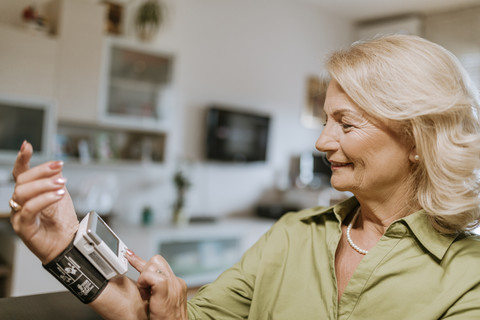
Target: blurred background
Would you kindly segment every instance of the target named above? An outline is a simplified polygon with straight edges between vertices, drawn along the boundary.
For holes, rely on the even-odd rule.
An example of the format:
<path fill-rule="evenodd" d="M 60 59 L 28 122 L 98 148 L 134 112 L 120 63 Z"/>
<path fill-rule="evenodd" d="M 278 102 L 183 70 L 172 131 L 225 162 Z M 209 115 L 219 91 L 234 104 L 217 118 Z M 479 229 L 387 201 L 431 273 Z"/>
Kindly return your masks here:
<path fill-rule="evenodd" d="M 2 225 L 0 240 L 3 261 L 0 265 L 0 295 L 19 295 L 54 291 L 63 289 L 50 278 L 9 229 L 7 204 L 13 189 L 10 174 L 15 156 L 24 138 L 35 145 L 34 165 L 53 158 L 65 160 L 65 174 L 80 219 L 90 210 L 96 210 L 108 221 L 127 244 L 146 259 L 157 252 L 166 256 L 175 272 L 186 279 L 191 290 L 211 281 L 229 265 L 285 212 L 318 205 L 330 205 L 348 196 L 330 189 L 328 165 L 323 155 L 315 151 L 314 144 L 321 131 L 325 83 L 324 58 L 332 51 L 347 46 L 353 41 L 388 33 L 416 34 L 443 45 L 457 56 L 478 86 L 480 79 L 480 0 L 342 0 L 108 0 L 0 0 L 0 208 Z M 20 268 L 37 264 L 40 275 Z M 22 275 L 35 274 L 35 281 Z"/>

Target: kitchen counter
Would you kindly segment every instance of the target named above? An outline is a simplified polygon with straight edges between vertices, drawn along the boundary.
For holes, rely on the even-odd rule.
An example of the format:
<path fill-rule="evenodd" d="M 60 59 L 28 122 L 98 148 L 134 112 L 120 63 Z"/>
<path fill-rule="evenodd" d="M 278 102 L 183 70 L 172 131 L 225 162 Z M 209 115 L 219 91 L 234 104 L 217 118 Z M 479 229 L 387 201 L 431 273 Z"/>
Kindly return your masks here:
<path fill-rule="evenodd" d="M 126 245 L 139 256 L 147 260 L 156 254 L 160 254 L 167 260 L 175 274 L 185 280 L 189 288 L 197 287 L 212 282 L 225 270 L 238 261 L 246 250 L 254 244 L 271 226 L 276 220 L 255 218 L 228 218 L 209 223 L 194 223 L 183 226 L 134 226 L 114 224 L 113 229 Z M 138 278 L 138 272 L 131 267 L 126 274 L 133 279 Z"/>
<path fill-rule="evenodd" d="M 168 226 L 135 226 L 118 223 L 112 223 L 112 228 L 123 241 L 130 248 L 138 255 L 147 260 L 156 254 L 163 254 L 174 271 L 185 280 L 191 289 L 213 281 L 219 274 L 239 260 L 244 251 L 257 241 L 260 236 L 268 230 L 275 220 L 252 218 L 236 218 L 220 220 L 212 223 L 190 224 L 182 227 Z M 66 289 L 43 268 L 40 262 L 30 251 L 13 231 L 7 219 L 0 223 L 0 260 L 6 262 L 5 269 L 10 273 L 3 276 L 8 277 L 6 290 L 7 296 L 21 296 L 66 291 Z M 127 275 L 133 279 L 138 278 L 138 272 L 130 266 Z"/>

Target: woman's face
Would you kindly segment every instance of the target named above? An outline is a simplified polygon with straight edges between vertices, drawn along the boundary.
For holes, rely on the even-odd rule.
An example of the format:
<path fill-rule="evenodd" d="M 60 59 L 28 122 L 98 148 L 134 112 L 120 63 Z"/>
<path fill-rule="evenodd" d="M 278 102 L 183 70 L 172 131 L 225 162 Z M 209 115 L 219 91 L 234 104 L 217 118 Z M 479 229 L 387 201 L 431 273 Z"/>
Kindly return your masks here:
<path fill-rule="evenodd" d="M 364 194 L 368 196 L 373 196 L 380 193 L 390 194 L 405 186 L 407 179 L 410 175 L 410 162 L 415 154 L 398 135 L 386 125 L 369 117 L 347 96 L 336 81 L 332 80 L 328 88 L 324 109 L 327 121 L 325 126 L 316 143 L 316 147 L 319 151 L 326 152 L 327 158 L 330 162 L 332 171 L 331 183 L 334 188 L 341 191 L 350 191 L 357 196 Z"/>

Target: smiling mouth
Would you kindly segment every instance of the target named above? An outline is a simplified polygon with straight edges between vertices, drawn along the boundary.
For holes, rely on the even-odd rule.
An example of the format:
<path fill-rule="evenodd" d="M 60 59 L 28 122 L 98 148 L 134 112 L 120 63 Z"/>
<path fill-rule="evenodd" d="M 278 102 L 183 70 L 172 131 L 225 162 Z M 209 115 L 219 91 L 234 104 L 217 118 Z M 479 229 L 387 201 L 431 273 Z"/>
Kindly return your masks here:
<path fill-rule="evenodd" d="M 330 161 L 332 171 L 333 170 L 339 168 L 350 166 L 353 164 L 351 163 L 342 163 L 338 162 Z"/>

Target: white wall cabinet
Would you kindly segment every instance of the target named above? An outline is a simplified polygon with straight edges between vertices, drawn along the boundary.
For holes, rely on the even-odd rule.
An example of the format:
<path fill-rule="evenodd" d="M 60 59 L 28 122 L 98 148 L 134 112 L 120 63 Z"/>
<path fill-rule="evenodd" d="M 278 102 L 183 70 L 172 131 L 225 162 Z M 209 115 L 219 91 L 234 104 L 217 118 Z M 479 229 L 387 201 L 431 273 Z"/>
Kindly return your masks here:
<path fill-rule="evenodd" d="M 66 0 L 58 0 L 54 3 L 58 6 L 58 22 L 57 27 L 58 49 L 57 74 L 55 86 L 58 105 L 58 120 L 92 123 L 96 123 L 98 118 L 98 104 L 100 85 L 100 75 L 104 28 L 104 5 L 90 1 Z"/>
<path fill-rule="evenodd" d="M 147 46 L 127 40 L 107 38 L 105 42 L 102 70 L 102 78 L 100 102 L 100 123 L 130 128 L 139 128 L 151 130 L 166 130 L 168 122 L 168 114 L 172 101 L 172 80 L 174 61 L 174 55 L 156 51 Z"/>

